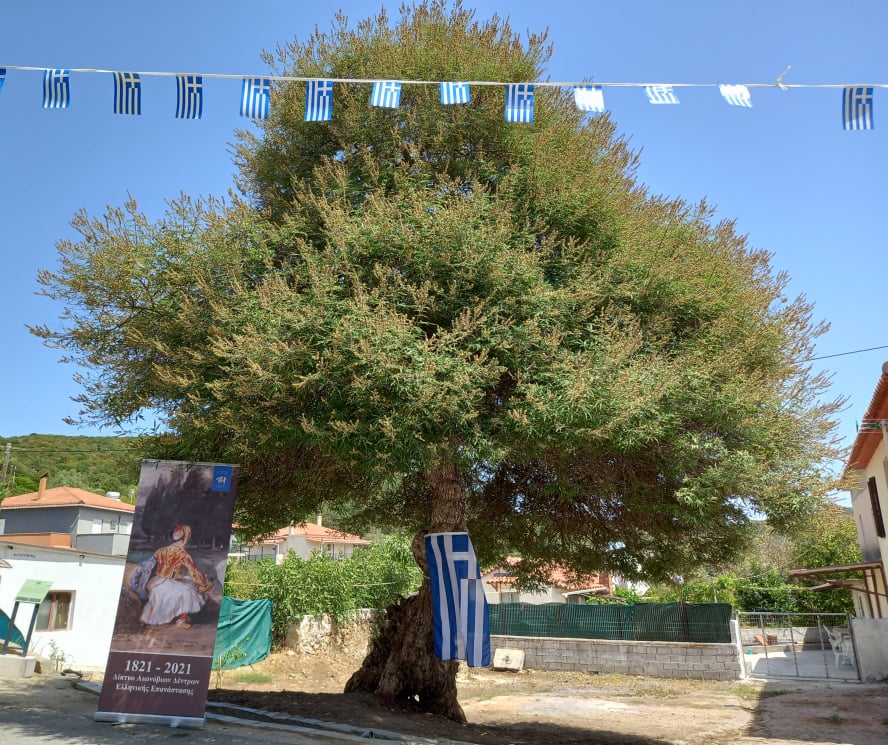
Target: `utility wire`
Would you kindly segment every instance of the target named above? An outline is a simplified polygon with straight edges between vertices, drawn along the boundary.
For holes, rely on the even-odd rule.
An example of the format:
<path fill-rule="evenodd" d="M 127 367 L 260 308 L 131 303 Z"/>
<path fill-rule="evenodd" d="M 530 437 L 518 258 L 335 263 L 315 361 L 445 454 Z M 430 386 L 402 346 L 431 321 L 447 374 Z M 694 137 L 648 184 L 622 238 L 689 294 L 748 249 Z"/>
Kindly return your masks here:
<path fill-rule="evenodd" d="M 801 361 L 804 362 L 809 362 L 838 357 L 856 354 L 871 351 L 888 348 L 888 345 L 883 345 L 874 347 L 854 350 L 850 351 L 832 354 L 811 358 Z"/>

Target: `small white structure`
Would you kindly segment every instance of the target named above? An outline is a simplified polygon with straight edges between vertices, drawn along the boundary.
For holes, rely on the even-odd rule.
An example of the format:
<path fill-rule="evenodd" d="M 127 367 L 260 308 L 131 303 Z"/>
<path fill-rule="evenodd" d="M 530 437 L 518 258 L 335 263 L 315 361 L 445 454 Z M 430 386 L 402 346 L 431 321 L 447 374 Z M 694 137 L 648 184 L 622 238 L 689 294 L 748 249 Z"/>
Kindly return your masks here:
<path fill-rule="evenodd" d="M 28 653 L 49 659 L 52 654 L 66 667 L 102 667 L 106 665 L 124 571 L 125 557 L 93 552 L 61 546 L 40 545 L 10 540 L 0 536 L 0 557 L 6 562 L 0 570 L 0 607 L 8 617 L 12 616 L 16 596 L 26 580 L 42 580 L 52 582 L 49 593 L 39 607 Z M 21 603 L 15 622 L 26 638 L 34 607 L 32 604 Z"/>
<path fill-rule="evenodd" d="M 303 559 L 309 559 L 316 551 L 332 559 L 350 558 L 358 547 L 369 546 L 371 542 L 358 536 L 331 529 L 322 525 L 322 516 L 318 514 L 316 523 L 306 522 L 285 526 L 268 536 L 248 542 L 240 542 L 233 546 L 231 555 L 241 560 L 273 559 L 279 565 L 290 552 Z"/>

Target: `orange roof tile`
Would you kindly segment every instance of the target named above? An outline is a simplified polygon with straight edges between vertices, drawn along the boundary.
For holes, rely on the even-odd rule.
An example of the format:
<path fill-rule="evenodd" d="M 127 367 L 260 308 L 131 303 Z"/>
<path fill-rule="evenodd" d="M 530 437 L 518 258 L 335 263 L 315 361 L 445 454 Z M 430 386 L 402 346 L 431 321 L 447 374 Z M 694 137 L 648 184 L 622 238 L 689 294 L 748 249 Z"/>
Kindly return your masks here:
<path fill-rule="evenodd" d="M 304 535 L 308 541 L 321 542 L 351 543 L 357 545 L 369 545 L 371 542 L 358 536 L 346 533 L 313 523 L 303 522 L 303 523 L 281 528 L 265 539 L 272 541 L 280 541 L 292 536 Z"/>
<path fill-rule="evenodd" d="M 134 513 L 135 506 L 121 501 L 74 487 L 61 486 L 44 490 L 43 492 L 36 492 L 8 497 L 0 501 L 0 509 L 36 508 L 80 505 L 114 510 L 120 512 Z"/>
<path fill-rule="evenodd" d="M 876 387 L 870 403 L 864 415 L 862 423 L 854 441 L 847 463 L 847 469 L 863 469 L 867 467 L 881 439 L 881 433 L 879 429 L 868 428 L 867 424 L 888 420 L 888 373 L 886 369 L 888 362 L 883 367 L 883 373 Z"/>
<path fill-rule="evenodd" d="M 554 565 L 549 568 L 546 580 L 551 586 L 564 591 L 572 591 L 610 587 L 610 579 L 606 573 L 593 573 L 582 575 L 577 575 L 571 572 L 567 568 L 560 565 Z M 487 570 L 484 574 L 487 581 L 492 584 L 508 584 L 514 581 L 515 577 L 503 570 L 516 566 L 521 562 L 520 558 L 508 557 L 503 565 Z M 491 577 L 485 576 L 492 573 Z"/>

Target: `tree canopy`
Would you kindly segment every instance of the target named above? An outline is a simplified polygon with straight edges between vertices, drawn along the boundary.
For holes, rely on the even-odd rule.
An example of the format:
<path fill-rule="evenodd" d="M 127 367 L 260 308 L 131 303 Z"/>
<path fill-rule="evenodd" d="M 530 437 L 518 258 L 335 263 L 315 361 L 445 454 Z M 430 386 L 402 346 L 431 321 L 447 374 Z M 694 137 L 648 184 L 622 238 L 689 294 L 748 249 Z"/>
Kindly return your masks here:
<path fill-rule="evenodd" d="M 241 133 L 237 154 L 239 192 L 222 201 L 179 198 L 153 223 L 132 201 L 96 219 L 82 213 L 73 220 L 81 239 L 59 243 L 61 268 L 39 275 L 45 292 L 68 307 L 58 327 L 34 330 L 84 368 L 83 417 L 123 425 L 148 408 L 160 412 L 168 432 L 151 442 L 151 455 L 242 463 L 237 520 L 260 531 L 308 514 L 322 501 L 349 505 L 355 520 L 419 531 L 469 529 L 483 561 L 520 551 L 528 570 L 555 559 L 580 571 L 615 570 L 629 576 L 665 577 L 689 567 L 718 564 L 740 548 L 752 511 L 784 526 L 819 498 L 835 447 L 826 380 L 805 362 L 822 331 L 804 297 L 786 297 L 787 278 L 728 221 L 716 222 L 711 208 L 651 194 L 635 177 L 636 159 L 608 116 L 578 113 L 567 90 L 537 87 L 534 124 L 505 123 L 503 86 L 474 86 L 469 105 L 441 106 L 435 85 L 405 85 L 399 109 L 369 107 L 370 84 L 336 84 L 332 122 L 303 122 L 305 86 L 283 81 L 273 92 L 273 111 L 257 136 Z M 330 32 L 284 45 L 267 58 L 282 73 L 310 77 L 523 82 L 543 79 L 550 52 L 544 33 L 523 39 L 499 16 L 480 23 L 463 7 L 434 0 L 403 9 L 394 24 L 384 13 L 352 26 L 340 15 Z"/>

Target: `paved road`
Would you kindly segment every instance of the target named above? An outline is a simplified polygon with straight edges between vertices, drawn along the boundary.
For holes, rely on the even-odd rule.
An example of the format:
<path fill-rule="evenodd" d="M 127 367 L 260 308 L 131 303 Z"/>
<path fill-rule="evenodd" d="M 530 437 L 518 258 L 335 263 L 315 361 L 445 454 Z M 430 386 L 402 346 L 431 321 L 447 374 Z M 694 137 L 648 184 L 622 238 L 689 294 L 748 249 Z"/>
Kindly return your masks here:
<path fill-rule="evenodd" d="M 0 678 L 0 745 L 34 745 L 47 743 L 73 745 L 152 745 L 168 742 L 186 745 L 232 745 L 233 740 L 246 745 L 339 745 L 369 741 L 360 737 L 307 731 L 292 727 L 285 727 L 264 729 L 254 725 L 248 726 L 209 720 L 203 729 L 176 729 L 164 726 L 133 724 L 113 724 L 94 721 L 93 717 L 98 700 L 96 694 L 76 689 L 70 680 L 44 675 L 35 675 L 30 678 Z"/>

